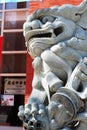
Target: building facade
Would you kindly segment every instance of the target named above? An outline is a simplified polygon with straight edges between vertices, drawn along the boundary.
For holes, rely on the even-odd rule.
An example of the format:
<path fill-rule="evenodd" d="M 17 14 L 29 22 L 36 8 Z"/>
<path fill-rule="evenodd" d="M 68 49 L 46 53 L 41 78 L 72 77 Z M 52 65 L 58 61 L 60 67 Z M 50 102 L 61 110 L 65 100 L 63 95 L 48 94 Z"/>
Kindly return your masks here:
<path fill-rule="evenodd" d="M 29 2 L 13 2 L 11 3 L 6 3 L 0 4 L 0 36 L 1 34 L 0 40 L 1 38 L 0 45 L 1 50 L 0 61 L 0 102 L 0 126 L 4 125 L 17 126 L 22 126 L 22 123 L 17 116 L 18 108 L 18 106 L 23 105 L 24 105 L 24 100 L 26 84 L 26 54 L 27 54 L 24 37 L 23 36 L 23 23 L 25 22 L 26 18 L 28 15 L 29 6 Z"/>

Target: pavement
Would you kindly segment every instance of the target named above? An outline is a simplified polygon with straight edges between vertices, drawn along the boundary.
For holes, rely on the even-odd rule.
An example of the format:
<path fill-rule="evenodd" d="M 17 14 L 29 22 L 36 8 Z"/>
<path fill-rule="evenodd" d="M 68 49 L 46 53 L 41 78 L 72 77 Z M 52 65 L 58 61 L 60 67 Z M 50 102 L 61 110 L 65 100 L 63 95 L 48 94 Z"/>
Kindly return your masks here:
<path fill-rule="evenodd" d="M 16 127 L 4 126 L 0 126 L 0 130 L 23 130 L 23 127 Z"/>

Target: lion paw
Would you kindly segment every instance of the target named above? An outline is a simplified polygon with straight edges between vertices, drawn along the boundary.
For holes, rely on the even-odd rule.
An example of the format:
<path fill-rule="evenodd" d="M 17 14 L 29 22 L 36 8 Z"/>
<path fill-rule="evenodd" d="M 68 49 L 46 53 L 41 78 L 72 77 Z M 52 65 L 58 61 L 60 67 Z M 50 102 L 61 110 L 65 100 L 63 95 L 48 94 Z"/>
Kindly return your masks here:
<path fill-rule="evenodd" d="M 48 129 L 49 130 L 48 126 L 49 128 L 48 122 L 49 124 L 48 119 L 48 118 L 45 106 L 42 104 L 33 103 L 31 104 L 26 104 L 24 108 L 24 106 L 20 106 L 19 109 L 18 115 L 21 120 L 23 121 L 24 125 L 24 129 L 26 130 L 30 129 L 29 130 L 33 129 L 31 130 L 36 130 L 40 129 L 40 130 L 44 129 Z"/>

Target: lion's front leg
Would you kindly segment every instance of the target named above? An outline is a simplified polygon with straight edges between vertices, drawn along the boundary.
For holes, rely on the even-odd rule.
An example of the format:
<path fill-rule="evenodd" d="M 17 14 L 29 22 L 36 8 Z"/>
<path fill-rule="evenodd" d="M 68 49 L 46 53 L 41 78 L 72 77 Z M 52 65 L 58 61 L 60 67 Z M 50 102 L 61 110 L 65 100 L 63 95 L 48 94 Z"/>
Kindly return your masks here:
<path fill-rule="evenodd" d="M 21 106 L 19 107 L 19 111 L 18 115 L 21 120 L 23 121 L 24 127 L 25 130 L 39 130 L 37 129 L 41 130 L 45 129 L 49 130 L 49 123 L 48 114 L 46 108 L 44 104 L 44 100 L 46 96 L 45 92 L 43 92 L 39 90 L 33 89 L 33 92 L 32 92 L 30 97 L 26 105 L 25 106 Z"/>

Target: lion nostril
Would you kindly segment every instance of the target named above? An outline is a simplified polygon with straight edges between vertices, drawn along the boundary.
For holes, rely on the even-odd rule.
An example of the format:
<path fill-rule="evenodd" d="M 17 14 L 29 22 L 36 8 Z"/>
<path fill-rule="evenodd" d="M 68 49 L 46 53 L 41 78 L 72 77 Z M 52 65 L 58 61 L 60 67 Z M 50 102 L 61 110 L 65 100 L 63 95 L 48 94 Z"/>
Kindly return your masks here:
<path fill-rule="evenodd" d="M 63 32 L 64 30 L 62 26 L 59 27 L 55 29 L 54 30 L 54 34 L 57 36 Z"/>

